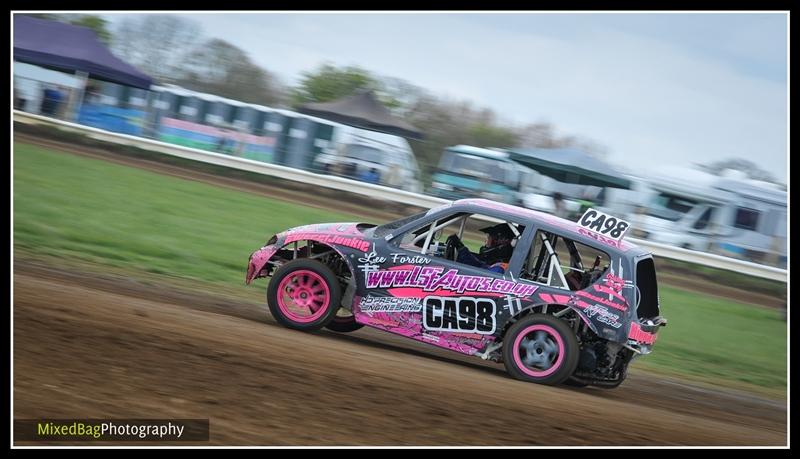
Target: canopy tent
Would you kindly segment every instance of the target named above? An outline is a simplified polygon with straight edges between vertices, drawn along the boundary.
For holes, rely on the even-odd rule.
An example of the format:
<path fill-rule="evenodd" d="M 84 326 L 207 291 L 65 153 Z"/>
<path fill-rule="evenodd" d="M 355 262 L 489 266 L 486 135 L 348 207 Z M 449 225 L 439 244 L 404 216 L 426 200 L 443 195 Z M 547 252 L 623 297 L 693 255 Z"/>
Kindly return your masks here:
<path fill-rule="evenodd" d="M 531 168 L 543 174 L 561 182 L 602 187 L 608 187 L 630 189 L 631 183 L 623 174 L 615 170 L 611 166 L 580 150 L 562 148 L 560 149 L 513 149 L 508 151 L 512 160 Z"/>
<path fill-rule="evenodd" d="M 88 28 L 16 14 L 14 18 L 14 60 L 56 70 L 68 72 L 84 72 L 90 78 L 148 90 L 153 82 L 152 78 L 112 54 L 107 47 L 100 42 L 93 31 Z"/>
<path fill-rule="evenodd" d="M 392 116 L 390 112 L 378 101 L 372 91 L 368 90 L 327 103 L 312 103 L 301 106 L 299 112 L 306 114 L 365 129 L 383 132 L 413 139 L 422 139 L 422 133 L 409 124 Z"/>

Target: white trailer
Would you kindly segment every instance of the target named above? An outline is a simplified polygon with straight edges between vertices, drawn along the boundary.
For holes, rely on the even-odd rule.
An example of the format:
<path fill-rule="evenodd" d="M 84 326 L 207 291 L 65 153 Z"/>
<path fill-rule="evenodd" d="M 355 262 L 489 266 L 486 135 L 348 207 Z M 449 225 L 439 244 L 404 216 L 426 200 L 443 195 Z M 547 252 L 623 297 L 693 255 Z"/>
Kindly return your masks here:
<path fill-rule="evenodd" d="M 734 257 L 782 265 L 786 264 L 787 210 L 787 193 L 777 185 L 745 179 L 744 174 L 734 171 L 726 171 L 718 177 L 695 170 L 672 170 L 646 180 L 642 185 L 648 190 L 642 193 L 642 207 L 630 217 L 637 236 L 653 241 L 695 250 L 708 251 Z"/>

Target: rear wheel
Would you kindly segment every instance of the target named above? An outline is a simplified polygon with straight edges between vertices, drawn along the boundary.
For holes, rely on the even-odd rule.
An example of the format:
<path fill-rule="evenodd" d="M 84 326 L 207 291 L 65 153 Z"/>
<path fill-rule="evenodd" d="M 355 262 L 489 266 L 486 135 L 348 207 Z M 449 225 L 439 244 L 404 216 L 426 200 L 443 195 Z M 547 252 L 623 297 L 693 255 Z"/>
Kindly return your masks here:
<path fill-rule="evenodd" d="M 341 288 L 335 274 L 325 265 L 315 260 L 303 259 L 296 259 L 284 265 L 275 272 L 267 290 L 267 301 L 270 312 L 278 323 L 289 328 L 308 331 L 321 329 L 333 320 L 340 305 L 341 297 Z"/>
<path fill-rule="evenodd" d="M 509 329 L 504 338 L 503 347 L 503 353 L 504 361 L 507 371 L 515 378 L 526 381 L 550 385 L 557 385 L 567 380 L 573 373 L 578 365 L 579 353 L 579 346 L 576 336 L 567 324 L 552 316 L 540 314 L 534 314 L 522 318 Z"/>

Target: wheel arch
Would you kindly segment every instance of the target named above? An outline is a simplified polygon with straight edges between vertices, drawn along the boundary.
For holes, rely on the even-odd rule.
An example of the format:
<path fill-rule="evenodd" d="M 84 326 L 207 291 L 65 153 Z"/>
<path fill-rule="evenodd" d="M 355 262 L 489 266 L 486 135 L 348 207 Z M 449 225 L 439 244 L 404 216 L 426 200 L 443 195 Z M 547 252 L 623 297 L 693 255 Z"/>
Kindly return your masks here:
<path fill-rule="evenodd" d="M 502 340 L 512 325 L 524 317 L 532 314 L 541 313 L 557 317 L 555 314 L 568 309 L 576 313 L 577 316 L 581 318 L 582 322 L 588 326 L 593 333 L 598 334 L 597 328 L 585 315 L 579 308 L 568 304 L 550 303 L 540 303 L 530 305 L 524 308 L 511 317 L 503 326 L 499 335 Z"/>
<path fill-rule="evenodd" d="M 504 365 L 511 376 L 517 379 L 548 385 L 554 385 L 562 383 L 572 375 L 579 364 L 580 352 L 580 343 L 572 326 L 553 314 L 545 313 L 527 313 L 513 323 L 507 332 L 510 336 L 503 344 L 502 352 Z M 530 331 L 536 331 L 532 341 L 525 345 L 523 341 Z M 538 335 L 539 330 L 546 332 L 553 340 Z M 565 306 L 561 311 L 569 311 L 573 309 Z M 553 345 L 559 350 L 553 356 Z"/>
<path fill-rule="evenodd" d="M 342 248 L 315 238 L 306 238 L 285 242 L 277 243 L 270 246 L 266 246 L 251 255 L 250 264 L 248 270 L 247 281 L 248 285 L 253 280 L 260 277 L 266 277 L 259 274 L 267 267 L 269 261 L 274 261 L 278 256 L 285 255 L 287 249 L 294 251 L 293 247 L 305 242 L 306 248 L 309 242 L 313 243 L 317 246 L 328 248 L 335 253 L 337 258 L 342 260 L 349 271 L 350 279 L 346 291 L 355 290 L 355 270 L 352 262 L 349 256 L 343 252 Z M 315 258 L 315 256 L 302 256 L 298 253 L 296 258 Z M 329 263 L 322 263 L 327 266 L 333 268 Z M 290 262 L 294 257 L 285 260 Z"/>

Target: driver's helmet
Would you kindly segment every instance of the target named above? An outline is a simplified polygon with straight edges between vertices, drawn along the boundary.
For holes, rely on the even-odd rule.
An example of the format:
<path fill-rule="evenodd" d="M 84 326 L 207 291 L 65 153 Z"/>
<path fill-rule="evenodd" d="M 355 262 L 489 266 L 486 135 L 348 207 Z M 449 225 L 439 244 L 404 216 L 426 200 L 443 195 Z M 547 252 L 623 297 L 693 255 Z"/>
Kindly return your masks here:
<path fill-rule="evenodd" d="M 491 264 L 498 262 L 508 263 L 511 257 L 517 236 L 507 223 L 500 224 L 484 228 L 479 231 L 486 233 L 486 243 L 480 248 L 479 255 L 485 263 Z M 518 231 L 523 231 L 522 226 Z"/>

